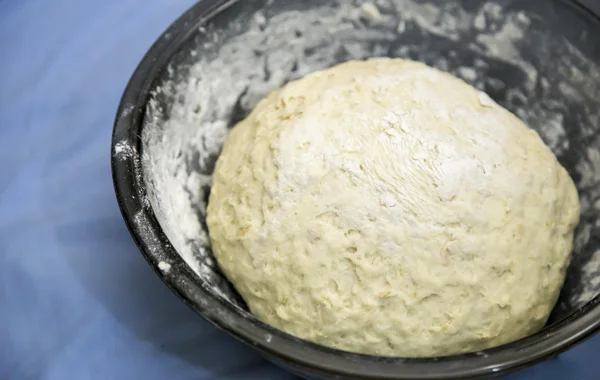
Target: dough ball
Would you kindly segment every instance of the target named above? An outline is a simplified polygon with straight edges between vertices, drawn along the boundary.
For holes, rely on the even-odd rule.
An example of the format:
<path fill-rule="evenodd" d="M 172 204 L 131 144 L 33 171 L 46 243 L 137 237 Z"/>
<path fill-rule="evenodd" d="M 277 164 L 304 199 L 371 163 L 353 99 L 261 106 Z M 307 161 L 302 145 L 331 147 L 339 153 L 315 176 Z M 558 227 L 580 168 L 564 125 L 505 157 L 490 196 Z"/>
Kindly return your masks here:
<path fill-rule="evenodd" d="M 213 251 L 224 273 L 246 301 L 252 313 L 261 320 L 291 334 L 330 347 L 367 354 L 410 357 L 443 355 L 479 350 L 516 340 L 542 329 L 555 303 L 569 262 L 574 229 L 579 219 L 578 193 L 570 177 L 535 131 L 481 92 L 449 74 L 412 61 L 382 58 L 345 63 L 290 83 L 261 101 L 249 116 L 232 129 L 216 166 L 207 217 Z"/>

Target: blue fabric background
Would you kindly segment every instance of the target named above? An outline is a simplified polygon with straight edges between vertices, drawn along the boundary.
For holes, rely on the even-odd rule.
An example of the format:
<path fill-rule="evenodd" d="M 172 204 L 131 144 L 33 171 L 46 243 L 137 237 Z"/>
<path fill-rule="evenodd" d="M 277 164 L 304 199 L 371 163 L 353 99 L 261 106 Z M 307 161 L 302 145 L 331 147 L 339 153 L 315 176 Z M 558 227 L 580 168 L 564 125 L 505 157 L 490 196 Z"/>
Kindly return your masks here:
<path fill-rule="evenodd" d="M 112 188 L 109 164 L 110 138 L 114 114 L 126 82 L 144 53 L 167 25 L 192 4 L 193 0 L 53 0 L 0 0 L 0 379 L 84 380 L 89 379 L 288 379 L 292 377 L 268 363 L 252 350 L 212 327 L 185 307 L 158 279 L 134 246 L 119 213 Z M 600 360 L 596 359 L 600 344 L 600 335 L 559 357 L 510 376 L 511 379 L 600 379 Z"/>

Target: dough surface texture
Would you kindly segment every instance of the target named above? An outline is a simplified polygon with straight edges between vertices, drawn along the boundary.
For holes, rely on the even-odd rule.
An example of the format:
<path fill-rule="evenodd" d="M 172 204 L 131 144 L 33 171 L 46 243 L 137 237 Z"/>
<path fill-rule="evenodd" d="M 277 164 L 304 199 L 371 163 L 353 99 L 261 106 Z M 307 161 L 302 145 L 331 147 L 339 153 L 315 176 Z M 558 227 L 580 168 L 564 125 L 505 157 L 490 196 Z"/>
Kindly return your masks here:
<path fill-rule="evenodd" d="M 572 179 L 536 133 L 483 93 L 451 75 L 413 61 L 379 58 L 366 61 L 350 61 L 290 83 L 263 99 L 246 119 L 233 128 L 217 161 L 207 213 L 207 219 L 213 251 L 221 267 L 258 319 L 291 334 L 333 348 L 376 355 L 412 357 L 443 355 L 480 350 L 521 338 L 542 329 L 557 299 L 569 261 L 574 229 L 579 219 L 578 195 Z"/>

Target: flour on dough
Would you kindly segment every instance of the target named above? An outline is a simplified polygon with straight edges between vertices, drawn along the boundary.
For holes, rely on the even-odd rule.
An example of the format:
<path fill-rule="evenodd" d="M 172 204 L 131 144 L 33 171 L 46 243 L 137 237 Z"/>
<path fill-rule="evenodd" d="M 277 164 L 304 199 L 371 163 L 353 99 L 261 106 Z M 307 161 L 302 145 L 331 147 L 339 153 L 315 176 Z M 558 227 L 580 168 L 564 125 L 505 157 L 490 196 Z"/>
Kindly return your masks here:
<path fill-rule="evenodd" d="M 569 262 L 573 233 L 579 218 L 578 194 L 570 177 L 538 135 L 486 95 L 453 76 L 420 63 L 397 59 L 380 58 L 341 64 L 290 83 L 261 101 L 251 114 L 231 131 L 216 165 L 207 216 L 213 251 L 221 267 L 258 319 L 298 337 L 343 350 L 379 355 L 409 357 L 442 355 L 479 350 L 518 339 L 541 329 L 556 301 Z"/>

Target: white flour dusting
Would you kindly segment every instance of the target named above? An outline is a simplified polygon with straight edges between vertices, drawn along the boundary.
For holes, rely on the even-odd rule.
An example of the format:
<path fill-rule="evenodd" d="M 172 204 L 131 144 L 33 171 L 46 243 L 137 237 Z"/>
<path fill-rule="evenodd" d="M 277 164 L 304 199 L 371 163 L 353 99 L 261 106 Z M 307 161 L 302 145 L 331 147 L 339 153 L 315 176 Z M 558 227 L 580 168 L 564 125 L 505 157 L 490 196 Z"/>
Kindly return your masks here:
<path fill-rule="evenodd" d="M 575 105 L 585 103 L 595 104 L 600 95 L 600 69 L 566 40 L 557 36 L 529 33 L 532 22 L 540 17 L 514 7 L 507 9 L 493 1 L 483 1 L 475 8 L 465 9 L 460 1 L 377 0 L 369 3 L 349 1 L 313 2 L 320 4 L 308 9 L 296 3 L 273 1 L 259 12 L 240 12 L 225 25 L 201 27 L 182 64 L 170 64 L 165 81 L 156 87 L 148 107 L 143 135 L 143 165 L 151 204 L 169 240 L 199 277 L 203 285 L 218 295 L 235 301 L 231 288 L 219 272 L 212 256 L 204 217 L 213 166 L 229 129 L 269 92 L 288 81 L 346 60 L 382 56 L 400 57 L 418 60 L 456 75 L 484 91 L 515 113 L 539 133 L 559 157 L 573 155 L 573 144 L 584 144 L 578 139 L 594 135 L 600 123 L 598 109 L 577 108 L 577 121 L 585 136 L 568 133 Z M 600 152 L 597 144 L 589 144 L 583 157 L 571 164 L 578 187 L 582 190 L 582 216 L 595 219 L 600 212 L 592 207 L 600 195 L 593 185 L 600 184 Z M 591 256 L 590 262 L 581 265 L 582 286 L 574 290 L 564 302 L 575 305 L 587 302 L 600 290 L 600 255 L 586 251 L 593 231 L 600 230 L 600 222 L 592 232 L 581 228 L 577 236 L 576 249 Z M 252 2 L 240 2 L 235 7 L 251 9 Z"/>
<path fill-rule="evenodd" d="M 584 265 L 582 270 L 583 274 L 583 277 L 589 279 L 589 283 L 585 286 L 584 290 L 579 297 L 582 299 L 587 300 L 591 299 L 597 295 L 600 287 L 600 250 L 596 250 L 589 261 Z"/>
<path fill-rule="evenodd" d="M 162 271 L 166 273 L 168 273 L 170 270 L 171 269 L 171 265 L 166 262 L 162 261 L 161 260 L 158 264 L 158 268 Z"/>
<path fill-rule="evenodd" d="M 131 158 L 134 152 L 132 147 L 129 145 L 127 141 L 120 141 L 115 144 L 114 149 L 114 154 L 117 158 L 122 160 L 127 158 Z"/>

